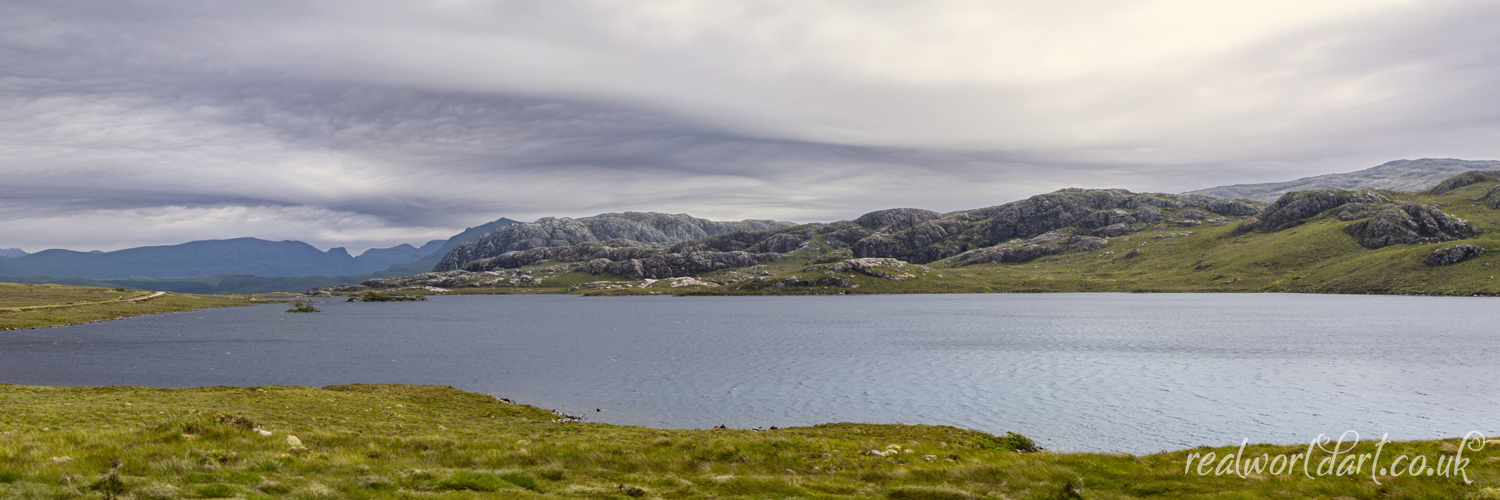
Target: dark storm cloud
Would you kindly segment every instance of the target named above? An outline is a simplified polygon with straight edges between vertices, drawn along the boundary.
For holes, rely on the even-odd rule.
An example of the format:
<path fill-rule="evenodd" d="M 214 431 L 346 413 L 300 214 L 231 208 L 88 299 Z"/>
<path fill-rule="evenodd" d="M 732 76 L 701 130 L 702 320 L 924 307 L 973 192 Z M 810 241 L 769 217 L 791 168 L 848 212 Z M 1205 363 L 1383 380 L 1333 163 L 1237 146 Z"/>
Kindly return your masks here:
<path fill-rule="evenodd" d="M 1165 8 L 1119 3 L 994 5 L 949 1 L 914 7 L 853 1 L 733 3 L 659 2 L 497 2 L 410 4 L 377 2 L 6 2 L 0 9 L 0 246 L 106 248 L 247 235 L 355 249 L 422 241 L 503 216 L 519 219 L 628 210 L 683 212 L 716 218 L 843 219 L 893 205 L 948 210 L 987 206 L 1070 185 L 1170 191 L 1354 170 L 1398 158 L 1439 157 L 1500 158 L 1500 103 L 1488 97 L 1499 82 L 1500 31 L 1484 22 L 1500 14 L 1500 6 L 1478 2 L 1426 3 L 1420 8 L 1355 1 L 1338 7 L 1262 1 L 1226 16 L 1187 2 Z"/>

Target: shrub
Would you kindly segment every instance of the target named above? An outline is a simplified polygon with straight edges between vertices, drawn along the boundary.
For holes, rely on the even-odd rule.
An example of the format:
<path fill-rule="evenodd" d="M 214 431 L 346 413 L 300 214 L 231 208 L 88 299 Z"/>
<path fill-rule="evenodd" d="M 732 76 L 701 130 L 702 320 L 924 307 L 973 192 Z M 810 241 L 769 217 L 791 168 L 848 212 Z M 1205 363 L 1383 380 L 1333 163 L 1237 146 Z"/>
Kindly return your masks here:
<path fill-rule="evenodd" d="M 1008 431 L 1005 436 L 1000 436 L 996 437 L 998 444 L 1002 449 L 1021 452 L 1034 452 L 1042 450 L 1033 440 L 1023 435 Z"/>
<path fill-rule="evenodd" d="M 322 311 L 314 307 L 312 301 L 296 301 L 294 307 L 285 312 L 300 313 L 309 313 L 320 312 Z"/>

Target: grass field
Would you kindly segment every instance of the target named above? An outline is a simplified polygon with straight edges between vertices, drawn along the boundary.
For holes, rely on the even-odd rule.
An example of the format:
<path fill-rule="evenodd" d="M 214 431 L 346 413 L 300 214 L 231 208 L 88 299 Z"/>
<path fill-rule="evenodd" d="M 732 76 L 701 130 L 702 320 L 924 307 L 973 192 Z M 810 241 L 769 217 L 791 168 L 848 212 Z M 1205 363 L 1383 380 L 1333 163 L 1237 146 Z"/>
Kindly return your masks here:
<path fill-rule="evenodd" d="M 1293 473 L 1212 474 L 1217 463 L 1211 459 L 1205 477 L 1196 473 L 1206 453 L 1235 454 L 1239 447 L 1187 450 L 1147 455 L 1016 452 L 1026 439 L 937 426 L 834 424 L 774 430 L 667 430 L 560 421 L 558 414 L 440 386 L 371 386 L 160 389 L 129 387 L 67 388 L 0 385 L 0 498 L 790 498 L 1045 499 L 1072 498 L 1500 498 L 1500 445 L 1464 451 L 1465 466 L 1430 476 L 1370 478 L 1370 470 L 1343 476 L 1317 476 L 1318 454 L 1313 454 L 1311 479 L 1300 468 Z M 1429 468 L 1458 451 L 1456 440 L 1387 444 L 1381 466 L 1400 455 L 1424 456 Z M 1306 452 L 1307 444 L 1249 446 L 1242 457 Z"/>
<path fill-rule="evenodd" d="M 54 326 L 112 319 L 137 315 L 184 311 L 209 307 L 239 306 L 252 304 L 249 296 L 231 296 L 161 293 L 144 290 L 56 285 L 0 283 L 0 330 Z"/>

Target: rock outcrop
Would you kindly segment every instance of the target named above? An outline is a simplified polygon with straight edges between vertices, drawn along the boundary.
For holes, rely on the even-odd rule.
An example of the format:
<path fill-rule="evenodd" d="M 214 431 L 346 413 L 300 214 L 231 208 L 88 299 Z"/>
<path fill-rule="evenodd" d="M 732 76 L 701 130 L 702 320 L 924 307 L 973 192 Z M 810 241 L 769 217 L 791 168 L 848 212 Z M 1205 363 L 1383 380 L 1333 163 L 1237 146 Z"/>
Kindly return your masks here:
<path fill-rule="evenodd" d="M 1103 247 L 1108 243 L 1107 239 L 1088 236 L 1069 235 L 1058 233 L 1047 233 L 1016 244 L 1006 244 L 970 251 L 953 258 L 953 262 L 962 266 L 1002 262 L 1009 263 L 1030 261 L 1040 257 L 1068 252 L 1096 250 Z"/>
<path fill-rule="evenodd" d="M 537 265 L 553 260 L 566 265 L 569 271 L 596 274 L 613 274 L 638 279 L 661 279 L 686 276 L 729 268 L 746 267 L 777 261 L 787 256 L 783 253 L 767 252 L 751 252 L 740 250 L 718 251 L 708 249 L 701 243 L 689 245 L 681 244 L 670 247 L 618 239 L 605 242 L 593 242 L 567 247 L 535 248 L 505 253 L 491 258 L 476 260 L 465 266 L 464 271 L 475 273 Z M 767 240 L 777 241 L 774 234 Z"/>
<path fill-rule="evenodd" d="M 1255 206 L 1245 202 L 1236 200 L 1216 200 L 1206 203 L 1203 208 L 1208 211 L 1223 216 L 1249 216 L 1257 214 L 1260 209 Z"/>
<path fill-rule="evenodd" d="M 1477 199 L 1471 201 L 1484 202 L 1490 209 L 1500 209 L 1500 185 L 1497 185 L 1489 190 L 1485 195 Z"/>
<path fill-rule="evenodd" d="M 1247 203 L 1196 195 L 1178 195 L 1151 193 L 1135 193 L 1119 189 L 1089 189 L 1069 188 L 998 206 L 946 214 L 938 218 L 922 221 L 906 229 L 882 231 L 860 239 L 849 246 L 856 257 L 892 257 L 915 263 L 928 263 L 959 255 L 972 250 L 987 248 L 1008 240 L 1032 238 L 1051 232 L 1074 232 L 1106 237 L 1136 232 L 1164 220 L 1195 221 L 1207 218 L 1206 212 L 1246 213 L 1256 207 Z M 1177 217 L 1186 211 L 1187 218 Z"/>
<path fill-rule="evenodd" d="M 433 270 L 444 271 L 462 268 L 472 261 L 499 256 L 508 252 L 551 247 L 566 247 L 584 243 L 622 239 L 644 243 L 667 244 L 716 236 L 739 231 L 757 231 L 790 227 L 794 223 L 768 220 L 747 220 L 735 222 L 722 222 L 696 218 L 683 214 L 627 212 L 602 214 L 597 216 L 574 219 L 570 218 L 544 218 L 531 223 L 509 225 L 458 246 L 448 253 Z"/>
<path fill-rule="evenodd" d="M 1352 191 L 1325 189 L 1319 190 L 1291 192 L 1282 196 L 1273 203 L 1235 228 L 1235 233 L 1240 234 L 1252 231 L 1273 232 L 1296 226 L 1308 219 L 1329 210 L 1353 203 L 1370 204 L 1383 204 L 1389 202 L 1386 197 L 1374 191 Z"/>
<path fill-rule="evenodd" d="M 896 208 L 867 213 L 852 221 L 861 226 L 874 231 L 888 233 L 912 228 L 919 224 L 941 218 L 942 214 L 933 211 L 913 208 Z"/>
<path fill-rule="evenodd" d="M 1464 244 L 1446 248 L 1435 250 L 1429 254 L 1423 263 L 1434 266 L 1454 264 L 1471 258 L 1480 256 L 1484 254 L 1484 249 L 1476 245 L 1468 244 Z"/>
<path fill-rule="evenodd" d="M 1362 246 L 1373 249 L 1400 244 L 1429 243 L 1457 240 L 1477 235 L 1479 231 L 1465 220 L 1445 213 L 1433 206 L 1405 202 L 1381 209 L 1372 219 L 1356 222 L 1345 227 L 1347 232 L 1354 237 Z"/>
<path fill-rule="evenodd" d="M 1427 193 L 1436 195 L 1445 193 L 1474 184 L 1484 182 L 1493 182 L 1500 181 L 1500 170 L 1492 170 L 1486 171 L 1476 170 L 1462 173 L 1446 179 L 1426 191 Z"/>

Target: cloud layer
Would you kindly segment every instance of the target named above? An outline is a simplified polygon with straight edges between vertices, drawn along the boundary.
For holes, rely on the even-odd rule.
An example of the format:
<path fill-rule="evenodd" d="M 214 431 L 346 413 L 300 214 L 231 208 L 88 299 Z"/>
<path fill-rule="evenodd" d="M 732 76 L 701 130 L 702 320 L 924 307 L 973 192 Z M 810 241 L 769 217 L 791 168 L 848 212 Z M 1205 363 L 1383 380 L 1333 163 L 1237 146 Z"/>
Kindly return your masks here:
<path fill-rule="evenodd" d="M 241 236 L 299 240 L 353 250 L 438 238 L 502 216 L 520 220 L 627 210 L 679 212 L 720 219 L 838 220 L 894 205 L 949 210 L 987 206 L 1066 186 L 1172 191 L 1355 170 L 1396 158 L 1500 159 L 1500 46 L 1500 6 L 1489 2 L 1097 1 L 976 2 L 784 1 L 642 1 L 630 2 L 503 1 L 393 2 L 5 2 L 0 14 L 0 247 L 102 249 Z"/>

